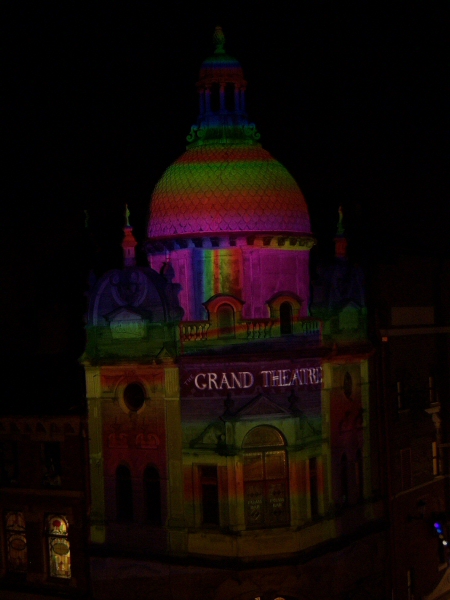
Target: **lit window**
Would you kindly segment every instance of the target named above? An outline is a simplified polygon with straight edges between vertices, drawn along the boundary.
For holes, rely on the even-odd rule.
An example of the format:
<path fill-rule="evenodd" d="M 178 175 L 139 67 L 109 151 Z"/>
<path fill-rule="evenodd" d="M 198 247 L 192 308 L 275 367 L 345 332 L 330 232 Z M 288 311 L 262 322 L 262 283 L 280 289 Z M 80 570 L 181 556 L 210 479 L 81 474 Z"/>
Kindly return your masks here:
<path fill-rule="evenodd" d="M 68 538 L 68 523 L 66 517 L 59 515 L 51 515 L 47 520 L 47 530 L 50 566 L 50 576 L 60 578 L 69 579 L 71 575 L 70 545 Z"/>
<path fill-rule="evenodd" d="M 261 426 L 253 429 L 246 436 L 243 443 L 244 453 L 244 483 L 246 523 L 249 528 L 287 526 L 290 521 L 289 510 L 287 454 L 284 448 L 285 442 L 280 432 L 273 427 Z"/>
<path fill-rule="evenodd" d="M 11 572 L 26 572 L 27 568 L 27 547 L 24 516 L 22 512 L 9 512 L 5 515 L 7 556 L 7 569 Z"/>

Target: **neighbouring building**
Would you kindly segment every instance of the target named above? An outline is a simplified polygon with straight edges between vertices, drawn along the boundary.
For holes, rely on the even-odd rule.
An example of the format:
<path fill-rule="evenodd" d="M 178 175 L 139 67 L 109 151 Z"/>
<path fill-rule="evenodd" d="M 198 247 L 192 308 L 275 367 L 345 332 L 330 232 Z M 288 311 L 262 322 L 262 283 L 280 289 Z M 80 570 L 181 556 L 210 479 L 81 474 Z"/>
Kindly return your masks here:
<path fill-rule="evenodd" d="M 403 256 L 387 264 L 379 264 L 373 278 L 372 298 L 379 342 L 378 366 L 380 426 L 383 440 L 381 461 L 390 526 L 390 583 L 396 600 L 424 599 L 429 600 L 444 600 L 450 598 L 449 571 L 448 485 L 449 411 L 448 401 L 449 391 L 450 327 L 448 261 L 442 258 L 415 256 Z"/>
<path fill-rule="evenodd" d="M 89 500 L 87 458 L 87 426 L 84 418 L 75 414 L 44 415 L 42 405 L 40 414 L 28 415 L 14 414 L 0 416 L 0 512 L 1 516 L 0 539 L 0 596 L 5 598 L 20 597 L 11 594 L 21 592 L 31 599 L 51 595 L 79 598 L 89 593 L 89 565 L 87 549 L 88 537 L 88 516 Z"/>

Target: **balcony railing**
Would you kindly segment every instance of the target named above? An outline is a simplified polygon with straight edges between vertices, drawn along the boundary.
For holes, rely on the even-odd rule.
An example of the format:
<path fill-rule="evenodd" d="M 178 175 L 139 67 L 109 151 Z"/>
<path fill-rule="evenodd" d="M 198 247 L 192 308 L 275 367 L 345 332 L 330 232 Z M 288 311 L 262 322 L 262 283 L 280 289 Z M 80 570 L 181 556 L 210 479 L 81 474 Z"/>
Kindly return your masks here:
<path fill-rule="evenodd" d="M 207 334 L 210 324 L 208 321 L 188 321 L 180 323 L 180 336 L 181 342 L 202 341 L 207 341 Z"/>
<path fill-rule="evenodd" d="M 237 323 L 234 331 L 234 335 L 226 336 L 231 343 L 238 343 L 244 340 L 255 340 L 281 337 L 279 330 L 279 322 L 273 319 L 261 318 L 257 319 L 245 319 Z M 211 342 L 224 338 L 218 331 L 211 327 L 210 321 L 185 321 L 180 324 L 180 339 L 182 343 L 191 342 Z M 305 336 L 308 341 L 315 343 L 320 342 L 322 337 L 322 321 L 310 318 L 305 318 L 293 323 L 293 334 L 297 336 Z"/>

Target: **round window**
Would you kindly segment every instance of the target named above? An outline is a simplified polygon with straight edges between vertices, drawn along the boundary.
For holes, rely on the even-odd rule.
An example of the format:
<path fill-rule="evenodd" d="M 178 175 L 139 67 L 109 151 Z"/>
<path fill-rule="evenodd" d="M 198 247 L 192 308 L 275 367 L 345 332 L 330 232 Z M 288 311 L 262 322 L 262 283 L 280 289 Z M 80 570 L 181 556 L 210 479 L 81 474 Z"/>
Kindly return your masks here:
<path fill-rule="evenodd" d="M 128 410 L 135 412 L 139 411 L 143 407 L 145 400 L 145 394 L 143 389 L 141 385 L 137 383 L 133 383 L 126 386 L 123 395 L 124 402 Z"/>
<path fill-rule="evenodd" d="M 349 399 L 351 399 L 353 390 L 353 381 L 351 376 L 349 372 L 347 371 L 344 376 L 343 389 L 345 396 Z"/>

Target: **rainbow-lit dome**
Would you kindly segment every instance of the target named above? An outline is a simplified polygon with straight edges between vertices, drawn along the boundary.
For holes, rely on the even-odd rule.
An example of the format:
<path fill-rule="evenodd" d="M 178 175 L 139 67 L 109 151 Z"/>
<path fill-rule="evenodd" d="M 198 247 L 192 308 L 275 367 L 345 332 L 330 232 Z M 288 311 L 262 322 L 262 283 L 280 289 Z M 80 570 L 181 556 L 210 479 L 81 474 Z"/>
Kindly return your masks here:
<path fill-rule="evenodd" d="M 239 62 L 225 53 L 224 47 L 225 39 L 221 28 L 217 27 L 214 35 L 215 53 L 202 64 L 197 85 L 200 103 L 199 119 L 188 137 L 190 145 L 185 153 L 167 169 L 156 186 L 152 198 L 148 234 L 150 239 L 157 240 L 169 237 L 235 234 L 310 234 L 310 224 L 307 206 L 299 187 L 285 168 L 261 147 L 255 126 L 248 122 L 245 103 L 246 82 Z"/>
<path fill-rule="evenodd" d="M 155 188 L 152 198 L 148 236 L 153 239 L 184 235 L 261 232 L 274 233 L 310 233 L 310 224 L 307 206 L 299 187 L 286 169 L 258 144 L 231 143 L 198 145 L 190 148 L 167 169 Z"/>

